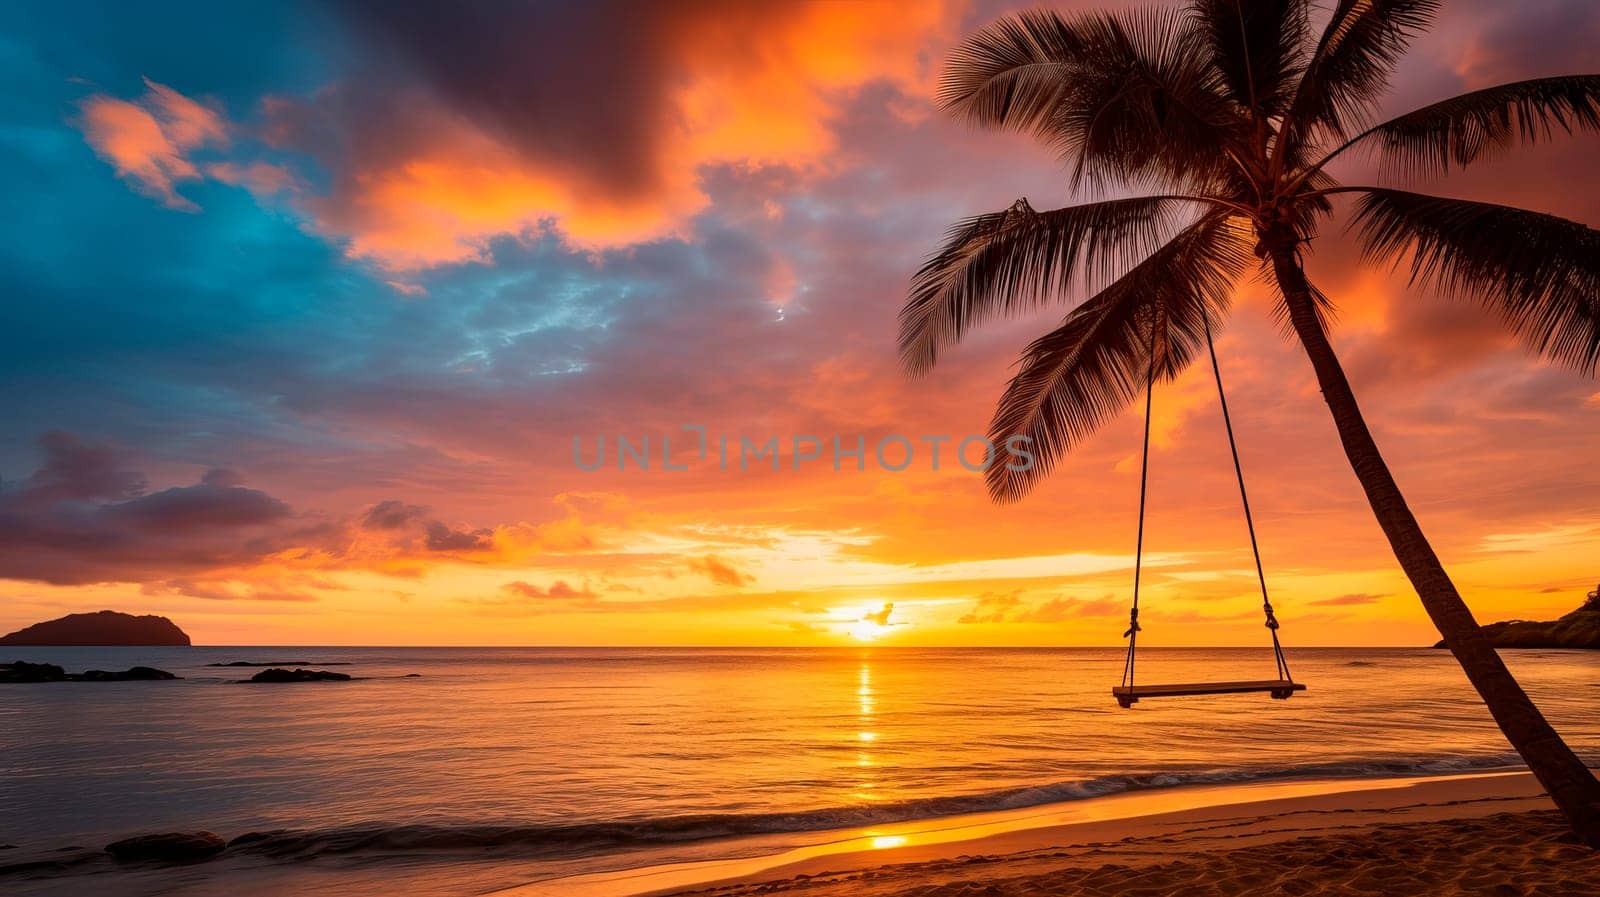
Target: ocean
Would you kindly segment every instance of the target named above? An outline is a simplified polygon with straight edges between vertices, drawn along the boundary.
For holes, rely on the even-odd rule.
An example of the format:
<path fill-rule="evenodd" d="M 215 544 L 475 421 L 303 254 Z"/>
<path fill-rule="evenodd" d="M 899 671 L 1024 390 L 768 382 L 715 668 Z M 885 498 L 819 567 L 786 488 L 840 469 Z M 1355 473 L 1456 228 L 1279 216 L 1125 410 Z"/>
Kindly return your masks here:
<path fill-rule="evenodd" d="M 913 649 L 875 646 L 849 649 L 598 649 L 253 647 L 8 649 L 3 660 L 50 661 L 74 670 L 149 665 L 175 672 L 183 681 L 0 686 L 0 843 L 26 848 L 91 847 L 141 832 L 206 829 L 225 836 L 272 831 L 271 854 L 292 858 L 397 847 L 516 847 L 525 858 L 584 862 L 591 869 L 647 846 L 822 830 L 1069 801 L 1132 790 L 1305 777 L 1372 777 L 1512 768 L 1518 762 L 1446 651 L 1425 649 L 1301 649 L 1288 652 L 1293 674 L 1310 688 L 1287 702 L 1256 695 L 1147 701 L 1122 711 L 1108 694 L 1122 672 L 1117 649 Z M 1599 762 L 1600 651 L 1511 651 L 1507 662 L 1568 741 L 1593 764 Z M 1141 682 L 1269 678 L 1271 654 L 1259 649 L 1152 649 L 1141 653 Z M 254 670 L 208 665 L 233 661 L 307 661 L 359 677 L 350 683 L 242 685 Z"/>

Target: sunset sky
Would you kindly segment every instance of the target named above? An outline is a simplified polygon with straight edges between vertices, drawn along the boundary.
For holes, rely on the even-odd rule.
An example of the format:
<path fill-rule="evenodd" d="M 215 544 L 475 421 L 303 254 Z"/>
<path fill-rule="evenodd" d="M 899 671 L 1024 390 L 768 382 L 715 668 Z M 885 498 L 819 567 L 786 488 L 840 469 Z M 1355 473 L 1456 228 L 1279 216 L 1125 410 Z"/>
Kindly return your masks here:
<path fill-rule="evenodd" d="M 99 608 L 169 615 L 202 644 L 395 644 L 1120 645 L 1131 581 L 1142 409 L 1129 409 L 1020 504 L 998 507 L 950 453 L 955 442 L 983 431 L 1018 350 L 1061 311 L 983 330 L 919 382 L 897 369 L 894 322 L 910 276 L 952 221 L 1026 198 L 1041 210 L 1073 200 L 1054 158 L 1021 138 L 969 131 L 937 111 L 931 99 L 948 48 L 1009 4 L 630 2 L 472 7 L 446 17 L 375 2 L 171 6 L 158 18 L 138 4 L 10 3 L 0 14 L 0 190 L 8 208 L 0 226 L 0 630 Z M 1575 607 L 1600 578 L 1600 383 L 1528 357 L 1487 312 L 1408 289 L 1403 275 L 1365 266 L 1335 226 L 1308 257 L 1309 274 L 1340 307 L 1334 341 L 1400 484 L 1479 619 L 1548 618 Z M 1288 645 L 1425 644 L 1434 638 L 1347 466 L 1306 361 L 1269 316 L 1268 286 L 1247 279 L 1218 345 L 1269 577 Z M 1259 644 L 1264 640 L 1247 541 L 1209 371 L 1199 366 L 1155 396 L 1144 645 Z M 1586 0 L 1462 0 L 1413 49 L 1386 107 L 1391 113 L 1492 83 L 1596 69 L 1600 6 Z M 1600 226 L 1597 138 L 1560 140 L 1418 189 L 1522 205 Z M 869 445 L 867 471 L 789 457 L 794 435 Z M 878 468 L 870 447 L 891 433 L 917 441 L 915 462 L 899 473 Z M 737 469 L 738 440 L 784 443 L 781 468 Z M 616 436 L 651 442 L 651 470 L 616 470 Z M 573 438 L 611 443 L 600 471 L 574 465 Z M 933 471 L 925 435 L 952 436 Z M 704 462 L 687 425 L 703 426 L 714 442 Z M 714 461 L 719 436 L 735 445 L 729 471 Z M 661 470 L 663 435 L 686 470 Z"/>

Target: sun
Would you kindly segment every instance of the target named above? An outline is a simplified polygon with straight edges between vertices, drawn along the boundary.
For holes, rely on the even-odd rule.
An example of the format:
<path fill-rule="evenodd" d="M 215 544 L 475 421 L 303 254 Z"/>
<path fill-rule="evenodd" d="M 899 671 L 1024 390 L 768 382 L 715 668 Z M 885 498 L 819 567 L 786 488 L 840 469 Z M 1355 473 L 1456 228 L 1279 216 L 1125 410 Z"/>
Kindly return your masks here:
<path fill-rule="evenodd" d="M 887 632 L 887 627 L 879 624 L 873 619 L 861 619 L 850 624 L 849 633 L 856 640 L 866 642 L 875 641 Z"/>
<path fill-rule="evenodd" d="M 867 606 L 846 611 L 851 617 L 846 631 L 856 640 L 866 642 L 873 641 L 887 634 L 894 627 L 903 624 L 890 621 L 895 605 L 891 602 L 886 602 L 879 606 Z"/>

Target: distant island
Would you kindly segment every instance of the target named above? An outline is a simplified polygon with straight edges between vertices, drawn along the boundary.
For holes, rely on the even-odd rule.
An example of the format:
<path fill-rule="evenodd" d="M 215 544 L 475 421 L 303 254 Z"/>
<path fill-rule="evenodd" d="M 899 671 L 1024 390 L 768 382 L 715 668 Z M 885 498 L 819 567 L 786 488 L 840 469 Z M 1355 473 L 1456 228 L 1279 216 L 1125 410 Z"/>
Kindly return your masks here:
<path fill-rule="evenodd" d="M 137 616 L 107 610 L 91 613 L 71 614 L 54 620 L 38 623 L 0 637 L 0 646 L 191 646 L 190 637 L 167 618 L 153 615 Z"/>
<path fill-rule="evenodd" d="M 1534 621 L 1512 620 L 1483 625 L 1481 629 L 1497 648 L 1577 648 L 1600 649 L 1600 586 L 1595 591 L 1588 593 L 1585 604 L 1555 621 Z M 1446 646 L 1441 640 L 1433 646 L 1439 649 Z"/>

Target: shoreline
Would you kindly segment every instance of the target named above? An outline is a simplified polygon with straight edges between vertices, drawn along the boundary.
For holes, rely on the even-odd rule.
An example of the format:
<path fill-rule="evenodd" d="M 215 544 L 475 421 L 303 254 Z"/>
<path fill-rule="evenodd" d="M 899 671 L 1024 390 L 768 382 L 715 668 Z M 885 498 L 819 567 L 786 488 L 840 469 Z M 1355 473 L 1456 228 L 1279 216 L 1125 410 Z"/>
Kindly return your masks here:
<path fill-rule="evenodd" d="M 492 897 L 610 897 L 702 893 L 738 895 L 794 887 L 818 888 L 824 880 L 858 882 L 864 876 L 902 880 L 907 888 L 945 883 L 951 872 L 981 867 L 1008 878 L 1025 869 L 1039 871 L 1044 853 L 1065 865 L 1091 855 L 1097 865 L 1119 856 L 1106 845 L 1160 841 L 1156 859 L 1213 851 L 1221 844 L 1236 847 L 1399 823 L 1436 824 L 1508 813 L 1535 814 L 1551 806 L 1531 774 L 1520 770 L 1483 773 L 1378 779 L 1322 779 L 1193 786 L 1119 794 L 1015 810 L 964 815 L 836 831 L 815 843 L 761 855 L 688 861 L 545 879 L 491 892 Z"/>
<path fill-rule="evenodd" d="M 642 897 L 667 894 L 730 897 L 806 892 L 817 897 L 969 895 L 1125 894 L 1108 872 L 1179 878 L 1135 894 L 1192 893 L 1231 897 L 1247 894 L 1344 894 L 1342 888 L 1298 890 L 1303 882 L 1276 881 L 1276 888 L 1254 891 L 1238 884 L 1273 874 L 1259 867 L 1288 850 L 1302 855 L 1300 874 L 1316 878 L 1325 866 L 1363 857 L 1361 875 L 1413 874 L 1423 876 L 1374 893 L 1411 893 L 1465 862 L 1485 882 L 1543 875 L 1542 890 L 1466 889 L 1460 893 L 1566 894 L 1567 875 L 1592 876 L 1576 893 L 1600 893 L 1600 856 L 1573 843 L 1537 782 L 1525 769 L 1369 779 L 1323 778 L 1177 787 L 1131 792 L 1030 807 L 805 833 L 743 836 L 586 858 L 576 865 L 502 853 L 414 848 L 297 860 L 242 853 L 194 865 L 120 865 L 100 860 L 76 869 L 6 877 L 6 887 L 21 897 L 71 897 L 90 892 L 110 897 L 230 897 L 322 891 L 349 897 L 463 897 Z M 1435 853 L 1423 861 L 1407 856 L 1369 859 L 1424 846 Z M 1198 891 L 1185 875 L 1222 884 Z M 1379 829 L 1406 829 L 1399 838 L 1375 833 Z M 1470 852 L 1465 859 L 1449 852 L 1452 844 Z"/>

